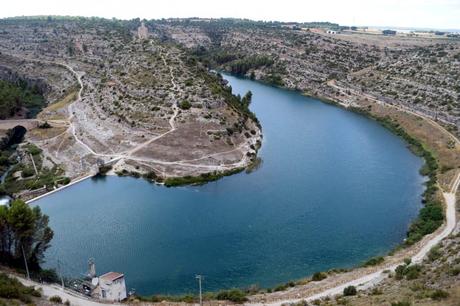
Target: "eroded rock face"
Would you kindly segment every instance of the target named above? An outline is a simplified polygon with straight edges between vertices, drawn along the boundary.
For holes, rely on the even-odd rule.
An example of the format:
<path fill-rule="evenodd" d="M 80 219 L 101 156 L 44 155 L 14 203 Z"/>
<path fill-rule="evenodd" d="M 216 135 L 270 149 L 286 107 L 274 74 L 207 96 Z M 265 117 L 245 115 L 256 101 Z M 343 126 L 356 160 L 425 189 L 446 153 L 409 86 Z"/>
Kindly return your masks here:
<path fill-rule="evenodd" d="M 56 20 L 1 20 L 3 30 L 0 34 L 0 64 L 7 76 L 27 77 L 31 80 L 42 80 L 48 85 L 47 98 L 50 104 L 39 116 L 40 120 L 51 122 L 52 129 L 29 133 L 29 140 L 40 146 L 46 156 L 65 167 L 66 174 L 73 177 L 89 173 L 96 169 L 98 160 L 103 163 L 110 162 L 116 172 L 154 173 L 158 177 L 180 176 L 230 170 L 248 165 L 255 156 L 256 147 L 260 145 L 261 131 L 254 115 L 242 106 L 218 76 L 208 72 L 206 68 L 187 53 L 174 45 L 162 43 L 137 21 L 131 22 L 85 19 Z"/>

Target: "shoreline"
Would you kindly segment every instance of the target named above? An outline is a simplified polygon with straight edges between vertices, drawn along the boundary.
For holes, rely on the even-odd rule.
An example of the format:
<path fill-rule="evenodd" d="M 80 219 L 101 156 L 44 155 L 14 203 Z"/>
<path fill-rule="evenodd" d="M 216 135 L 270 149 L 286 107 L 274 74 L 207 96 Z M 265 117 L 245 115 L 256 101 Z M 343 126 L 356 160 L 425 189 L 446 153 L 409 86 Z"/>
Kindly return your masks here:
<path fill-rule="evenodd" d="M 443 199 L 442 199 L 444 219 L 442 224 L 434 232 L 425 235 L 418 241 L 411 245 L 404 245 L 407 237 L 396 247 L 402 247 L 402 250 L 396 250 L 397 253 L 407 254 L 415 250 L 417 254 L 409 256 L 412 260 L 412 264 L 420 263 L 431 249 L 454 231 L 457 223 L 456 216 L 456 193 L 460 184 L 460 173 L 458 170 L 451 183 L 452 189 L 447 191 L 443 190 L 436 178 L 435 183 L 440 189 Z M 319 292 L 302 298 L 290 299 L 282 299 L 270 302 L 252 302 L 250 301 L 243 305 L 259 306 L 263 305 L 280 306 L 284 304 L 295 303 L 305 301 L 311 301 L 340 294 L 342 294 L 344 288 L 355 285 L 358 290 L 364 290 L 373 287 L 382 281 L 388 276 L 383 273 L 386 270 L 394 271 L 398 265 L 403 264 L 403 261 L 389 266 L 386 260 L 391 257 L 392 249 L 388 254 L 384 255 L 384 262 L 376 265 L 372 267 L 373 270 L 380 269 L 375 272 L 369 272 L 363 276 Z M 324 103 L 345 109 L 366 117 L 374 121 L 391 132 L 394 135 L 402 139 L 408 146 L 412 153 L 424 160 L 424 164 L 421 169 L 426 165 L 428 161 L 424 155 L 419 155 L 411 149 L 412 144 L 408 141 L 408 137 L 414 139 L 424 152 L 431 154 L 433 153 L 425 147 L 422 140 L 414 136 L 403 128 L 402 131 L 405 135 L 398 133 L 397 127 L 388 123 L 382 118 L 372 113 L 373 112 L 357 105 L 348 105 L 330 97 L 314 95 L 308 92 L 288 88 L 274 84 L 269 84 L 261 80 L 254 80 L 260 83 L 291 91 L 295 91 L 304 96 L 314 98 Z M 401 106 L 388 104 L 373 98 L 374 103 L 382 103 L 383 107 L 396 109 L 399 112 L 415 116 L 425 120 L 435 128 L 450 136 L 458 146 L 460 143 L 459 139 L 444 127 L 431 118 L 419 113 L 414 112 Z M 357 266 L 346 272 L 352 273 L 358 271 L 363 266 Z M 411 224 L 420 219 L 420 210 L 418 215 Z M 329 277 L 331 280 L 341 274 L 336 274 Z M 435 172 L 435 176 L 439 173 L 439 166 Z M 427 182 L 431 179 L 430 175 L 422 175 L 429 178 Z M 426 189 L 422 197 L 425 198 Z M 422 200 L 422 209 L 425 205 Z M 273 293 L 266 293 L 263 295 L 269 295 Z M 289 286 L 285 291 L 289 291 Z"/>
<path fill-rule="evenodd" d="M 450 234 L 455 226 L 455 218 L 449 221 L 447 211 L 451 205 L 447 205 L 446 209 L 443 209 L 446 217 L 441 227 L 431 234 L 425 235 L 421 241 L 415 244 L 421 244 L 421 249 L 411 258 L 415 258 L 413 262 L 421 261 L 431 247 Z M 324 103 L 332 104 L 357 113 L 374 120 L 382 126 L 389 130 L 393 134 L 403 139 L 406 144 L 410 145 L 408 141 L 402 135 L 398 134 L 395 130 L 381 122 L 378 117 L 375 117 L 369 112 L 364 109 L 356 109 L 353 107 L 350 108 L 341 103 L 325 97 L 318 97 L 297 91 L 302 95 L 311 97 L 319 100 Z M 372 286 L 383 280 L 381 271 L 377 271 L 366 275 L 350 282 L 346 283 L 347 286 L 351 284 Z M 28 204 L 78 183 L 94 176 L 92 175 L 87 175 L 72 182 L 66 185 L 27 201 Z M 342 293 L 336 290 L 346 286 L 342 285 L 339 287 L 335 287 L 314 295 L 296 300 L 296 301 L 307 300 L 309 301 L 318 298 Z M 374 266 L 373 269 L 384 267 L 387 269 L 394 270 L 398 264 L 389 267 L 384 264 Z M 459 173 L 453 183 L 454 188 L 458 187 L 460 175 Z M 180 186 L 194 184 L 192 181 L 184 184 L 170 185 L 171 186 Z M 448 132 L 452 137 L 456 137 L 439 125 L 435 128 L 440 128 L 444 132 Z M 418 247 L 414 245 L 404 249 L 402 252 Z M 280 305 L 281 302 L 267 303 L 273 305 Z M 351 272 L 358 270 L 360 267 L 351 268 Z M 248 303 L 248 305 L 260 305 L 257 303 Z M 282 304 L 290 301 L 285 300 L 282 300 Z M 405 110 L 399 109 L 397 110 L 405 113 Z M 282 89 L 288 89 L 283 87 L 275 86 Z M 246 167 L 241 169 L 237 172 L 243 171 Z M 453 208 L 455 214 L 455 200 Z M 410 137 L 417 139 L 406 132 Z M 426 162 L 427 162 L 423 156 L 420 157 Z M 336 277 L 336 275 L 331 275 L 330 278 Z M 431 119 L 423 117 L 426 121 Z M 444 199 L 444 204 L 448 200 Z M 389 256 L 385 255 L 385 260 Z M 442 233 L 438 234 L 439 230 Z M 414 221 L 420 217 L 418 216 Z M 423 240 L 430 239 L 427 241 Z"/>
<path fill-rule="evenodd" d="M 409 257 L 412 259 L 412 264 L 420 263 L 433 246 L 437 244 L 452 233 L 456 226 L 455 205 L 455 192 L 460 184 L 460 171 L 454 178 L 452 192 L 446 192 L 441 189 L 443 197 L 443 204 L 444 221 L 434 232 L 424 235 L 422 239 L 410 245 L 405 245 L 406 238 L 396 247 L 402 247 L 402 249 L 396 251 L 396 256 L 390 255 L 394 250 L 389 250 L 387 254 L 382 256 L 386 259 L 382 263 L 371 267 L 356 266 L 351 268 L 343 274 L 357 272 L 361 269 L 365 269 L 372 270 L 359 277 L 358 277 L 334 287 L 321 290 L 317 293 L 300 298 L 294 299 L 285 299 L 268 302 L 251 301 L 251 297 L 259 295 L 269 296 L 277 292 L 265 293 L 256 293 L 253 295 L 248 295 L 249 301 L 244 303 L 244 305 L 257 306 L 267 305 L 276 306 L 281 306 L 287 303 L 294 303 L 304 301 L 312 301 L 318 299 L 335 295 L 341 294 L 344 288 L 350 286 L 355 286 L 360 290 L 368 289 L 384 280 L 387 276 L 383 271 L 387 270 L 394 271 L 396 267 L 404 263 L 402 259 Z M 411 146 L 420 145 L 422 152 L 432 154 L 431 151 L 424 147 L 423 142 L 402 128 L 403 136 L 395 125 L 394 126 L 363 108 L 344 104 L 327 97 L 319 97 L 306 92 L 302 92 L 298 90 L 282 87 L 257 80 L 252 80 L 246 77 L 241 78 L 258 82 L 264 85 L 272 86 L 283 90 L 294 91 L 304 96 L 313 98 L 327 104 L 339 107 L 370 119 L 386 129 L 395 136 L 401 139 L 407 146 L 411 153 L 421 158 L 425 162 L 421 169 L 428 163 L 425 155 L 414 152 Z M 400 112 L 412 114 L 430 122 L 433 120 L 420 114 L 414 114 L 396 106 L 388 105 L 384 107 L 395 108 Z M 442 126 L 434 122 L 433 128 L 436 128 L 443 132 L 448 134 L 458 142 L 457 138 Z M 396 262 L 388 262 L 388 258 L 401 257 L 401 260 Z M 181 298 L 181 294 L 171 296 L 171 302 L 179 303 L 174 298 Z M 332 281 L 341 273 L 328 276 L 328 280 Z M 286 289 L 278 292 L 286 292 L 293 288 L 288 285 Z M 308 276 L 299 280 L 290 282 L 296 282 L 308 279 L 312 276 Z M 420 217 L 420 213 L 412 222 L 416 222 Z M 430 175 L 421 175 L 422 176 L 428 178 L 427 183 L 430 179 Z M 416 140 L 415 144 L 411 144 L 411 140 Z M 303 286 L 297 284 L 294 288 Z M 167 300 L 168 297 L 159 295 Z M 265 291 L 268 288 L 260 288 Z M 224 72 L 229 75 L 235 76 L 226 72 Z M 422 208 L 426 205 L 422 203 Z M 436 173 L 440 170 L 437 168 Z"/>
<path fill-rule="evenodd" d="M 401 134 L 397 127 L 386 122 L 382 119 L 363 108 L 356 105 L 349 105 L 335 100 L 330 97 L 314 95 L 310 93 L 288 88 L 274 84 L 267 83 L 262 80 L 254 80 L 244 76 L 234 75 L 226 71 L 222 73 L 235 77 L 257 82 L 265 85 L 296 92 L 303 96 L 313 98 L 323 103 L 339 107 L 370 119 L 386 129 L 398 138 L 402 139 L 412 153 L 422 159 L 424 163 L 420 170 L 429 162 L 424 154 L 432 154 L 432 152 L 426 148 L 421 140 L 413 136 L 403 128 Z M 410 245 L 404 245 L 407 237 L 398 244 L 396 248 L 402 248 L 396 250 L 398 256 L 416 251 L 416 254 L 409 257 L 414 258 L 413 263 L 420 262 L 432 247 L 452 232 L 455 227 L 455 222 L 451 220 L 448 225 L 448 207 L 445 199 L 442 199 L 443 204 L 444 221 L 434 232 L 424 235 L 421 239 Z M 333 295 L 342 293 L 343 288 L 350 285 L 355 285 L 361 289 L 363 284 L 367 284 L 369 287 L 374 285 L 383 280 L 382 271 L 380 271 L 370 273 L 353 281 L 347 282 L 346 285 L 341 285 L 339 291 L 333 288 L 309 297 L 294 300 L 297 302 L 304 300 L 310 301 L 322 297 L 330 296 L 333 290 Z M 389 265 L 387 261 L 394 249 L 391 249 L 384 255 L 385 261 L 369 268 L 373 270 L 383 267 L 393 271 L 402 261 L 396 264 Z M 390 108 L 394 108 L 401 112 L 414 115 L 430 122 L 431 124 L 432 119 L 417 113 L 413 113 L 397 106 L 384 104 L 384 106 Z M 267 303 L 255 303 L 249 302 L 243 304 L 247 305 L 275 305 L 279 306 L 290 301 L 282 300 L 281 302 Z M 444 133 L 448 134 L 458 142 L 457 138 L 442 126 L 434 122 L 433 127 L 439 129 Z M 351 268 L 344 273 L 352 273 L 364 267 L 360 265 Z M 453 185 L 458 187 L 460 180 L 460 172 L 454 179 Z M 421 154 L 413 150 L 411 146 L 420 146 Z M 430 179 L 430 175 L 419 174 L 429 179 L 424 183 L 428 183 Z M 413 220 L 411 224 L 420 219 L 420 210 L 418 216 Z M 328 276 L 329 279 L 334 279 L 339 274 Z M 425 205 L 423 203 L 425 196 L 426 188 L 422 200 L 422 209 Z M 455 212 L 455 202 L 454 207 L 449 210 Z M 182 295 L 179 294 L 172 296 L 177 298 Z M 312 276 L 308 276 L 301 279 L 302 281 Z M 249 297 L 257 295 L 262 293 L 257 293 L 254 295 L 249 295 Z M 410 143 L 414 139 L 416 143 Z M 264 293 L 269 296 L 272 293 Z M 341 269 L 339 267 L 331 270 Z M 377 275 L 380 278 L 376 281 Z M 285 291 L 291 288 L 288 286 Z M 438 185 L 437 180 L 434 184 Z M 440 170 L 437 168 L 436 173 Z"/>

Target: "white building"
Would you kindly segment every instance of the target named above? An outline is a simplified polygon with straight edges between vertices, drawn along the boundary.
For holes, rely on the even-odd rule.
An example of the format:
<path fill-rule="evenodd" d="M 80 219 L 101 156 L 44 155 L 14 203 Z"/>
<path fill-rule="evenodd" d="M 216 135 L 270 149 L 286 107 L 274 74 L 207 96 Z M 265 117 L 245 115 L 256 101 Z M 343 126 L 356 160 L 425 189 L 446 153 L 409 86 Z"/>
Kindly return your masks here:
<path fill-rule="evenodd" d="M 108 272 L 98 278 L 97 285 L 93 292 L 93 296 L 94 296 L 103 300 L 112 301 L 121 301 L 127 298 L 127 294 L 124 276 L 125 275 L 120 273 L 114 272 Z"/>

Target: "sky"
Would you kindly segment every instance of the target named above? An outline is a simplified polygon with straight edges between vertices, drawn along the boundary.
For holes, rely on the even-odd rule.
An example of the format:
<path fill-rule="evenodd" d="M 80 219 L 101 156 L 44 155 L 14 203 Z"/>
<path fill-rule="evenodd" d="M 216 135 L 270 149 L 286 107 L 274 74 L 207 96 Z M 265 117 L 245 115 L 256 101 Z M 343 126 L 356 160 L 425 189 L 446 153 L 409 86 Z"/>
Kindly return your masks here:
<path fill-rule="evenodd" d="M 128 19 L 137 18 L 154 19 L 176 17 L 191 17 L 216 18 L 223 17 L 246 18 L 256 20 L 275 21 L 328 21 L 338 23 L 342 25 L 408 27 L 442 29 L 460 29 L 460 0 L 322 0 L 226 0 L 222 1 L 216 0 L 71 0 L 20 0 L 7 1 L 1 4 L 0 17 L 44 15 L 94 16 L 110 18 Z"/>

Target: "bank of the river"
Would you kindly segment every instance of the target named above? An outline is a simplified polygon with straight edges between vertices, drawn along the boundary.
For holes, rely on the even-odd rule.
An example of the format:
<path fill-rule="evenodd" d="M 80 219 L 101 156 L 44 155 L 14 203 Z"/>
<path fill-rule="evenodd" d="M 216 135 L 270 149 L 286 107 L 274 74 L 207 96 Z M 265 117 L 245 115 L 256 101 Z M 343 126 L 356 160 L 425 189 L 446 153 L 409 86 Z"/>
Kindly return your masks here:
<path fill-rule="evenodd" d="M 52 268 L 58 251 L 59 257 L 72 262 L 73 271 L 86 270 L 86 257 L 95 257 L 100 271 L 116 269 L 125 273 L 130 287 L 136 288 L 139 293 L 154 293 L 177 294 L 195 291 L 194 273 L 206 274 L 205 288 L 212 291 L 234 287 L 244 288 L 257 283 L 264 288 L 273 287 L 290 279 L 299 279 L 320 270 L 324 271 L 337 267 L 353 267 L 373 256 L 384 254 L 403 239 L 409 223 L 416 215 L 420 206 L 423 178 L 417 173 L 423 162 L 408 151 L 402 141 L 375 123 L 363 117 L 300 95 L 296 93 L 232 78 L 232 87 L 237 93 L 253 90 L 255 99 L 251 105 L 259 116 L 264 127 L 265 142 L 259 154 L 263 162 L 257 171 L 250 174 L 240 173 L 202 186 L 167 188 L 149 184 L 140 180 L 110 176 L 96 180 L 87 180 L 36 202 L 49 216 L 56 234 L 47 265 Z M 105 235 L 101 241 L 94 232 L 91 224 L 97 224 L 97 233 Z M 113 254 L 112 248 L 124 251 Z M 79 226 L 83 221 L 89 228 Z"/>
<path fill-rule="evenodd" d="M 364 115 L 372 117 L 378 121 L 381 121 L 382 124 L 400 136 L 405 139 L 405 141 L 411 145 L 413 152 L 417 153 L 429 161 L 424 164 L 429 166 L 428 169 L 430 171 L 423 171 L 423 174 L 429 174 L 431 178 L 429 182 L 431 187 L 436 184 L 432 182 L 437 178 L 433 175 L 437 167 L 435 160 L 433 161 L 433 155 L 418 141 L 407 133 L 398 125 L 393 122 L 386 119 L 379 119 L 379 117 L 369 112 L 369 108 L 366 107 L 366 111 L 364 113 L 361 109 L 349 108 L 356 112 L 363 113 Z M 291 282 L 286 285 L 276 287 L 277 291 L 285 288 L 289 288 L 293 285 L 306 282 L 307 281 L 303 280 L 299 282 Z M 184 182 L 180 181 L 176 182 L 173 182 L 169 185 L 181 185 L 184 183 L 198 183 L 188 179 Z M 332 282 L 333 277 L 330 275 L 334 275 L 338 272 L 334 271 L 329 273 L 329 278 Z M 425 193 L 425 201 L 427 198 L 427 191 L 432 189 L 429 187 Z M 376 265 L 375 267 L 370 267 L 373 269 L 380 267 L 380 265 Z M 389 259 L 387 258 L 383 261 L 387 264 Z M 402 253 L 408 254 L 405 249 Z M 400 251 L 396 257 L 401 256 Z M 172 299 L 177 301 L 177 296 Z"/>
<path fill-rule="evenodd" d="M 348 107 L 347 103 L 324 96 L 325 97 L 315 97 L 323 102 L 345 108 L 373 119 L 396 135 L 404 139 L 413 153 L 423 158 L 425 162 L 424 166 L 420 169 L 420 173 L 428 177 L 423 198 L 424 204 L 416 220 L 414 220 L 405 240 L 385 257 L 380 256 L 367 261 L 363 267 L 351 270 L 344 269 L 334 270 L 323 273 L 320 279 L 329 279 L 322 284 L 299 290 L 299 287 L 306 287 L 312 284 L 317 284 L 315 278 L 289 282 L 272 289 L 263 290 L 262 295 L 249 296 L 251 303 L 257 303 L 261 302 L 276 305 L 288 302 L 295 302 L 300 300 L 299 295 L 310 300 L 340 293 L 344 283 L 352 284 L 352 278 L 362 281 L 359 288 L 363 289 L 376 284 L 384 278 L 379 274 L 385 269 L 394 270 L 398 264 L 403 263 L 403 259 L 414 257 L 417 262 L 421 260 L 432 246 L 448 235 L 453 228 L 451 219 L 444 230 L 440 229 L 444 220 L 442 187 L 439 191 L 438 175 L 445 176 L 445 169 L 453 170 L 457 169 L 444 166 L 444 170 L 440 170 L 438 162 L 448 164 L 452 162 L 452 157 L 436 150 L 435 142 L 439 141 L 437 133 L 427 133 L 428 137 L 415 137 L 413 127 L 409 122 L 417 121 L 414 125 L 420 128 L 419 120 L 423 115 L 407 113 L 402 109 L 392 106 L 387 106 L 382 102 L 379 106 L 395 110 L 408 116 L 408 121 L 398 122 L 401 116 L 373 109 L 370 105 Z M 440 125 L 434 125 L 429 118 L 425 118 L 432 129 L 436 130 L 455 143 L 454 148 L 458 145 L 458 140 Z M 241 302 L 247 300 L 246 295 L 258 292 L 246 292 L 235 290 L 230 297 L 236 302 Z M 195 298 L 188 296 L 167 298 L 163 296 L 162 299 L 168 299 L 172 301 L 192 302 Z M 452 190 L 446 190 L 446 194 L 455 193 L 457 186 L 458 176 L 454 176 L 448 186 L 452 186 Z M 281 292 L 286 289 L 290 289 L 286 298 Z M 216 298 L 219 294 L 208 295 L 208 298 Z M 305 96 L 314 97 L 309 93 L 304 93 Z M 446 212 L 452 215 L 452 211 L 448 212 L 446 207 Z M 157 301 L 154 297 L 152 301 Z M 369 102 L 366 98 L 364 101 Z"/>
<path fill-rule="evenodd" d="M 460 178 L 459 168 L 460 144 L 459 140 L 442 126 L 431 119 L 420 114 L 396 105 L 390 105 L 367 96 L 361 96 L 357 94 L 354 98 L 353 105 L 348 101 L 342 101 L 340 96 L 332 97 L 328 95 L 316 97 L 323 102 L 335 105 L 366 116 L 375 120 L 396 135 L 404 139 L 413 153 L 423 158 L 426 164 L 419 171 L 429 178 L 426 184 L 426 189 L 423 195 L 424 206 L 408 231 L 406 239 L 386 256 L 372 258 L 361 267 L 350 270 L 333 270 L 323 273 L 325 281 L 318 281 L 314 279 L 307 279 L 297 282 L 289 282 L 281 288 L 290 289 L 286 293 L 282 292 L 257 294 L 249 298 L 251 304 L 281 305 L 287 303 L 295 303 L 303 300 L 310 301 L 342 293 L 345 286 L 354 285 L 360 289 L 364 289 L 374 286 L 387 276 L 381 271 L 393 271 L 400 264 L 404 264 L 404 260 L 411 258 L 413 262 L 418 263 L 425 257 L 429 250 L 452 232 L 456 225 L 455 198 Z M 304 96 L 315 97 L 311 93 L 305 92 Z M 452 151 L 445 151 L 444 145 Z"/>
<path fill-rule="evenodd" d="M 428 177 L 426 184 L 426 189 L 423 195 L 423 200 L 425 207 L 421 209 L 419 216 L 413 223 L 412 227 L 408 232 L 408 236 L 401 245 L 396 250 L 403 246 L 409 246 L 422 239 L 423 236 L 433 232 L 442 225 L 442 222 L 438 219 L 439 215 L 438 211 L 443 209 L 441 203 L 443 200 L 438 191 L 438 182 L 437 178 L 438 174 L 439 166 L 435 156 L 442 157 L 438 152 L 434 153 L 431 145 L 439 139 L 432 137 L 421 139 L 413 136 L 412 129 L 407 123 L 404 127 L 398 122 L 398 118 L 387 114 L 384 116 L 377 112 L 368 104 L 364 106 L 358 102 L 369 102 L 368 96 L 359 97 L 352 103 L 342 101 L 341 96 L 332 97 L 328 94 L 314 94 L 310 92 L 304 92 L 298 91 L 305 96 L 313 98 L 329 104 L 349 110 L 375 120 L 380 124 L 405 141 L 413 153 L 422 158 L 425 162 L 424 166 L 419 170 L 421 174 Z M 457 138 L 440 125 L 433 128 L 439 128 L 441 132 L 451 137 L 454 142 L 458 142 Z M 258 82 L 287 90 L 293 90 L 282 85 L 270 83 L 264 80 L 257 80 Z M 384 106 L 390 107 L 384 102 L 375 99 L 371 102 L 376 102 Z M 403 112 L 406 111 L 401 107 L 395 106 L 391 106 Z M 425 116 L 417 114 L 418 119 Z M 351 92 L 344 87 L 343 91 Z M 432 223 L 427 227 L 431 228 L 426 229 L 427 223 Z M 455 181 L 455 176 L 450 180 Z M 424 118 L 426 120 L 432 120 L 429 118 Z M 422 218 L 428 215 L 427 219 Z M 390 254 L 396 251 L 392 250 Z M 245 78 L 243 75 L 239 77 Z M 435 210 L 434 214 L 431 210 Z"/>

